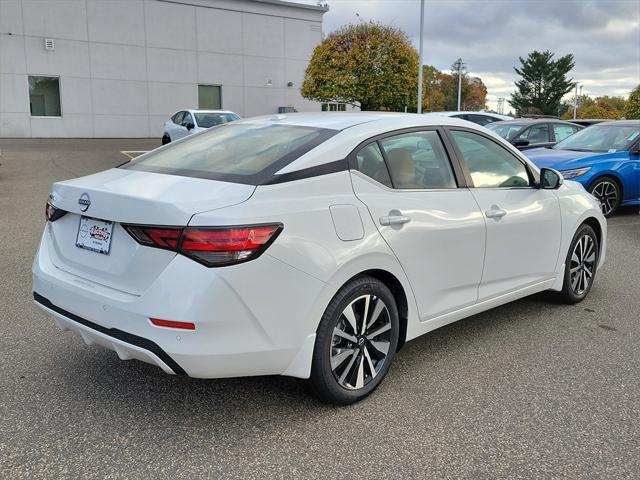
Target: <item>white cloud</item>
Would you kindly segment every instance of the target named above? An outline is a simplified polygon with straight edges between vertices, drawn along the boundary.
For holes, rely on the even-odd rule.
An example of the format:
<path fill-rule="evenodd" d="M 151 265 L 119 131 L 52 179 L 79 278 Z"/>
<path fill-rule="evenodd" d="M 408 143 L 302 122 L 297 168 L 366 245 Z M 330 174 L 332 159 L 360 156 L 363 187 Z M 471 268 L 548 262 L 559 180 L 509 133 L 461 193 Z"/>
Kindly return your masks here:
<path fill-rule="evenodd" d="M 425 62 L 447 72 L 456 58 L 461 56 L 472 73 L 481 77 L 487 86 L 490 105 L 494 107 L 498 97 L 508 97 L 514 89 L 513 82 L 518 78 L 512 67 L 519 65 L 518 56 L 524 57 L 533 50 L 550 50 L 559 56 L 569 53 L 574 54 L 576 65 L 570 75 L 584 86 L 583 92 L 593 96 L 606 95 L 627 95 L 640 81 L 640 0 L 427 0 L 425 10 Z M 371 20 L 399 27 L 407 33 L 417 48 L 419 36 L 420 0 L 329 0 L 330 11 L 324 16 L 324 32 L 328 33 L 345 24 Z M 317 3 L 313 0 L 301 0 L 307 3 Z"/>

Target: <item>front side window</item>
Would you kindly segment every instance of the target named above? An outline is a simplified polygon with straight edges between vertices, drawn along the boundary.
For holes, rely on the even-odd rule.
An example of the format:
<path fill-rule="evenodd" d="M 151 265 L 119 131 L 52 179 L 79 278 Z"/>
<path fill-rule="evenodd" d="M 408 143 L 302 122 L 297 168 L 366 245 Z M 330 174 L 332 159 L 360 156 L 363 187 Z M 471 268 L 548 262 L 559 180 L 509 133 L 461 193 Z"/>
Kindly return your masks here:
<path fill-rule="evenodd" d="M 561 141 L 575 133 L 579 128 L 569 125 L 557 124 L 553 124 L 553 129 L 556 142 Z"/>
<path fill-rule="evenodd" d="M 386 138 L 380 141 L 385 153 L 393 187 L 397 189 L 447 189 L 456 188 L 457 186 L 450 162 L 437 132 L 433 131 L 424 131 L 404 134 Z"/>
<path fill-rule="evenodd" d="M 475 188 L 503 188 L 526 187 L 530 186 L 529 176 L 525 165 L 507 150 L 496 143 L 476 133 L 453 130 L 452 136 L 470 173 Z"/>
<path fill-rule="evenodd" d="M 337 130 L 288 125 L 231 122 L 189 137 L 183 141 L 169 144 L 163 148 L 141 156 L 119 168 L 211 179 L 257 185 L 269 179 L 279 170 L 337 133 Z"/>
<path fill-rule="evenodd" d="M 217 85 L 198 85 L 198 109 L 205 109 L 216 110 L 222 108 L 221 95 L 221 86 Z"/>
<path fill-rule="evenodd" d="M 230 122 L 241 118 L 236 115 L 231 113 L 217 113 L 199 112 L 195 112 L 195 116 L 198 126 L 204 128 L 208 128 Z"/>
<path fill-rule="evenodd" d="M 549 135 L 549 131 L 548 124 L 538 124 L 530 127 L 520 134 L 515 140 L 528 140 L 531 145 L 542 143 L 546 143 L 550 142 Z"/>
<path fill-rule="evenodd" d="M 180 125 L 182 124 L 182 120 L 185 112 L 182 111 L 177 113 L 172 117 L 172 120 L 175 124 Z"/>
<path fill-rule="evenodd" d="M 191 114 L 192 113 L 187 112 L 186 111 L 182 120 L 181 124 L 186 127 L 189 123 L 193 124 L 193 118 Z"/>
<path fill-rule="evenodd" d="M 486 127 L 504 139 L 511 140 L 513 136 L 523 128 L 523 124 L 513 124 L 500 122 L 496 122 L 491 124 Z"/>
<path fill-rule="evenodd" d="M 61 117 L 60 90 L 59 77 L 41 76 L 28 76 L 30 107 L 31 116 L 56 117 Z"/>

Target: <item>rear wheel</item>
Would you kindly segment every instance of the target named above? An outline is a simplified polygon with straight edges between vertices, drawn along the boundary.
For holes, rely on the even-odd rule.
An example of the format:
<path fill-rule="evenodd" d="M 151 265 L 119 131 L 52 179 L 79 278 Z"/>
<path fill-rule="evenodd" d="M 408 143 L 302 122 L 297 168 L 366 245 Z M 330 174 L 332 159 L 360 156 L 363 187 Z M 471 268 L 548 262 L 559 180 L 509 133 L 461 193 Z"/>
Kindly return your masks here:
<path fill-rule="evenodd" d="M 569 249 L 565 263 L 565 274 L 563 288 L 561 295 L 564 301 L 571 304 L 577 303 L 583 300 L 587 295 L 591 288 L 595 277 L 599 255 L 599 245 L 597 237 L 593 229 L 587 225 L 582 225 L 575 234 Z"/>
<path fill-rule="evenodd" d="M 609 217 L 616 213 L 622 199 L 620 184 L 614 178 L 607 176 L 598 179 L 593 183 L 590 186 L 588 191 L 600 201 L 602 212 L 605 217 Z"/>
<path fill-rule="evenodd" d="M 171 140 L 168 134 L 164 134 L 162 138 L 162 145 L 165 145 L 171 142 Z"/>
<path fill-rule="evenodd" d="M 364 276 L 352 280 L 340 289 L 327 308 L 318 328 L 314 350 L 310 384 L 315 394 L 324 401 L 344 405 L 356 402 L 366 397 L 379 385 L 388 371 L 396 350 L 398 341 L 399 323 L 397 308 L 393 295 L 383 283 L 372 277 Z"/>

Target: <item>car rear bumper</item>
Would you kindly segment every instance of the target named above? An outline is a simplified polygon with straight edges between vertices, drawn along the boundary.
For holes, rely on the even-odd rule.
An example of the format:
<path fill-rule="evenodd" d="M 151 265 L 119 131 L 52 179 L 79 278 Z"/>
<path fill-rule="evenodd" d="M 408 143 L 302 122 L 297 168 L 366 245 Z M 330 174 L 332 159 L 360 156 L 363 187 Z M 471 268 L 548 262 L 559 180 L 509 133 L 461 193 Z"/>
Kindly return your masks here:
<path fill-rule="evenodd" d="M 33 287 L 35 303 L 52 316 L 60 327 L 79 333 L 86 343 L 100 345 L 115 351 L 121 359 L 136 359 L 159 366 L 167 373 L 203 378 L 282 374 L 306 377 L 310 366 L 309 340 L 314 334 L 326 303 L 326 284 L 266 254 L 255 260 L 231 267 L 209 269 L 179 254 L 141 295 L 135 295 L 93 282 L 57 268 L 49 259 L 48 238 L 45 234 L 33 264 Z M 151 323 L 150 318 L 195 323 L 195 330 L 159 327 Z"/>

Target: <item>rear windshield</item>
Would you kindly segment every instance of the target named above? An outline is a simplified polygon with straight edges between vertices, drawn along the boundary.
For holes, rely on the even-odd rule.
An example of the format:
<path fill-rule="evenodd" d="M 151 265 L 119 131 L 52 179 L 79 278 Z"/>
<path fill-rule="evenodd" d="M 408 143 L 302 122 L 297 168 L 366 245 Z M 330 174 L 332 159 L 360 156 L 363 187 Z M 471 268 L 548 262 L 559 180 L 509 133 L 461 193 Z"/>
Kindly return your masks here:
<path fill-rule="evenodd" d="M 205 131 L 137 158 L 120 167 L 128 169 L 169 174 L 256 185 L 266 182 L 279 170 L 337 133 L 336 130 L 299 126 L 272 124 L 257 124 L 232 122 Z"/>

